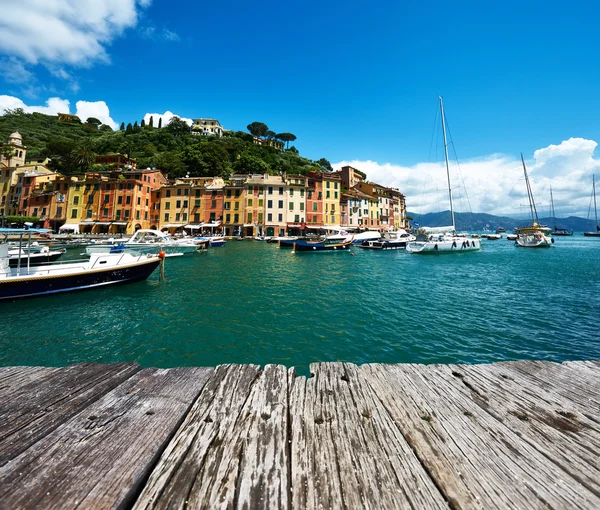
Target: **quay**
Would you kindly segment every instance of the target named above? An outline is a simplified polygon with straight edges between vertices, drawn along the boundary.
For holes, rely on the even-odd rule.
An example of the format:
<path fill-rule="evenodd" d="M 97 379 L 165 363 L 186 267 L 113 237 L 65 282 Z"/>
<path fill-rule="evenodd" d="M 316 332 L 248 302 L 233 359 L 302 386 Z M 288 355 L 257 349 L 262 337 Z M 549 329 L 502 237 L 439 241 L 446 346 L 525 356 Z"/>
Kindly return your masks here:
<path fill-rule="evenodd" d="M 294 369 L 278 365 L 223 365 L 213 368 L 142 369 L 136 364 L 80 364 L 62 368 L 0 367 L 0 508 L 310 508 L 483 508 L 600 508 L 600 361 L 547 362 L 525 361 L 476 365 L 449 365 L 317 363 L 310 366 L 310 377 L 297 376 Z"/>

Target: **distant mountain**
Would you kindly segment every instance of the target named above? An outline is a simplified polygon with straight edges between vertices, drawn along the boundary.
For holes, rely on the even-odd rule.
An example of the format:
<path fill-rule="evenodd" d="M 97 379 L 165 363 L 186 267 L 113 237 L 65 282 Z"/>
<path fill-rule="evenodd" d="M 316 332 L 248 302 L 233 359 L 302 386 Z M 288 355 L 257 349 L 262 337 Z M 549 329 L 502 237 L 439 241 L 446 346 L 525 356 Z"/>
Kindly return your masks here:
<path fill-rule="evenodd" d="M 499 227 L 503 227 L 508 232 L 512 232 L 513 228 L 529 225 L 531 220 L 523 219 L 518 219 L 502 216 L 498 216 L 482 213 L 455 213 L 457 230 L 462 231 L 483 231 L 487 230 L 494 231 Z M 413 217 L 412 225 L 415 221 L 421 226 L 429 226 L 433 227 L 451 225 L 451 219 L 450 210 L 437 213 L 431 213 L 420 215 L 416 213 L 407 212 L 407 215 Z M 594 225 L 583 218 L 571 216 L 567 218 L 556 218 L 556 225 L 560 228 L 565 228 L 573 230 L 575 232 L 581 232 L 594 229 Z M 555 224 L 554 218 L 540 218 L 540 223 L 553 228 Z"/>

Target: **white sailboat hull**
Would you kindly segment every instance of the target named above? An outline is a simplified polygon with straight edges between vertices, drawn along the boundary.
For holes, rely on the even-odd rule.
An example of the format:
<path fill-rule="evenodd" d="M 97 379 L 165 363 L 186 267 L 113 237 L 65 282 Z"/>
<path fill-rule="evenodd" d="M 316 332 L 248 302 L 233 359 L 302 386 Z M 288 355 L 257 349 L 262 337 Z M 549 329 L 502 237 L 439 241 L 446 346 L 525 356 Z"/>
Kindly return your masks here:
<path fill-rule="evenodd" d="M 447 238 L 440 240 L 416 241 L 408 243 L 406 249 L 409 253 L 422 254 L 456 253 L 475 251 L 481 250 L 481 244 L 479 239 L 468 239 L 461 237 L 455 237 L 453 238 Z"/>
<path fill-rule="evenodd" d="M 535 235 L 530 234 L 528 235 L 519 235 L 515 243 L 517 246 L 529 248 L 536 248 L 551 247 L 552 243 L 552 237 L 541 234 Z"/>

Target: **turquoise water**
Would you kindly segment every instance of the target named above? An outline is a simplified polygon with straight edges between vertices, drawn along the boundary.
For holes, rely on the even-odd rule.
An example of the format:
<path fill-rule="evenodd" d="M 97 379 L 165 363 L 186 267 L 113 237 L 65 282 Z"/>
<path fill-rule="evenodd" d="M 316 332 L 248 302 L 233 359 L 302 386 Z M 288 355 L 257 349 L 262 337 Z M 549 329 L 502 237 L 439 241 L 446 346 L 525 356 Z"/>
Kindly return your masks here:
<path fill-rule="evenodd" d="M 557 239 L 553 249 L 517 249 L 511 241 L 482 241 L 482 252 L 440 256 L 419 256 L 400 251 L 369 251 L 354 247 L 351 253 L 319 253 L 297 254 L 261 242 L 229 241 L 226 246 L 195 255 L 166 259 L 166 282 L 159 281 L 158 270 L 145 282 L 78 293 L 0 304 L 0 365 L 39 365 L 58 366 L 87 361 L 101 362 L 136 361 L 143 366 L 167 367 L 193 365 L 211 366 L 223 363 L 281 363 L 306 373 L 309 363 L 317 361 L 454 363 L 528 359 L 564 360 L 600 358 L 600 240 L 577 236 Z"/>

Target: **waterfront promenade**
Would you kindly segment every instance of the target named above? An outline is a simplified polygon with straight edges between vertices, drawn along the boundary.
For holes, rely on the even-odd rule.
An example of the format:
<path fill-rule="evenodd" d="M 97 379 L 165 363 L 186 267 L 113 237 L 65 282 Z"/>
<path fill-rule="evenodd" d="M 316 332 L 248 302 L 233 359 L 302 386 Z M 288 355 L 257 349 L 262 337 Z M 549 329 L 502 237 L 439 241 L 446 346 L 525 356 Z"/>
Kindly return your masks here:
<path fill-rule="evenodd" d="M 0 508 L 218 508 L 600 508 L 600 361 L 554 363 L 529 361 L 476 365 L 367 364 L 325 363 L 311 365 L 311 377 L 297 377 L 294 370 L 280 365 L 223 365 L 213 368 L 142 369 L 136 364 L 81 364 L 62 368 L 0 367 Z"/>

